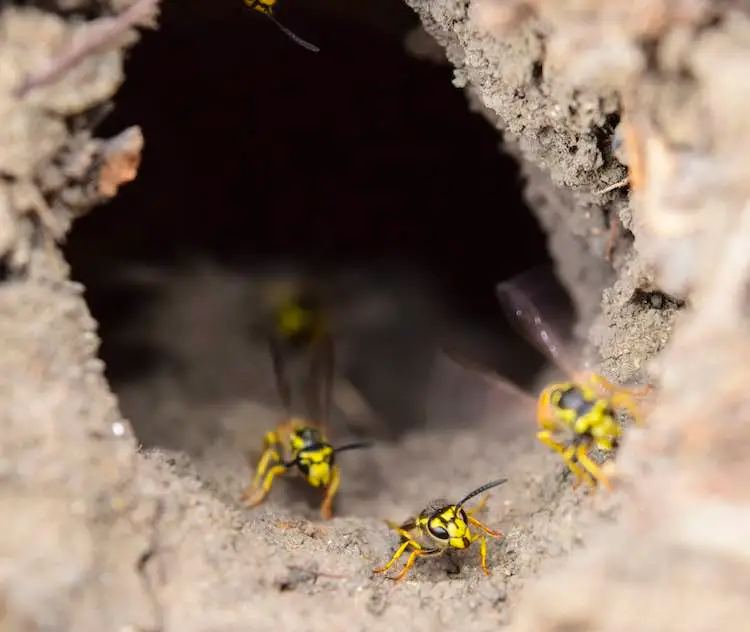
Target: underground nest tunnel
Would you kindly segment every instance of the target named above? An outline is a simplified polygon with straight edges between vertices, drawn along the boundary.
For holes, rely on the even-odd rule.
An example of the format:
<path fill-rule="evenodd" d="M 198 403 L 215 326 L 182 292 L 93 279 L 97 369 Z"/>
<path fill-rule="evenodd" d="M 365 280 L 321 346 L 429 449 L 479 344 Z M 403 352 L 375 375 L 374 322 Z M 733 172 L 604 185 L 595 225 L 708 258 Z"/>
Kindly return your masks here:
<path fill-rule="evenodd" d="M 398 316 L 384 331 L 350 326 L 353 349 L 338 370 L 354 383 L 393 438 L 423 420 L 415 408 L 416 382 L 404 379 L 407 364 L 418 373 L 417 349 L 440 312 L 449 319 L 465 353 L 520 380 L 528 379 L 541 363 L 511 332 L 496 302 L 494 284 L 548 260 L 544 235 L 522 197 L 522 183 L 515 161 L 500 150 L 501 136 L 483 117 L 470 111 L 464 93 L 451 85 L 451 67 L 413 57 L 403 44 L 408 33 L 419 24 L 415 14 L 397 0 L 358 10 L 333 2 L 283 2 L 276 14 L 281 23 L 321 48 L 317 55 L 296 44 L 270 21 L 239 3 L 164 3 L 159 31 L 145 34 L 126 60 L 126 81 L 97 133 L 105 135 L 133 124 L 141 125 L 147 142 L 138 178 L 106 206 L 76 223 L 65 248 L 74 278 L 82 282 L 102 340 L 101 354 L 109 380 L 143 445 L 198 451 L 205 434 L 188 446 L 173 429 L 155 429 L 140 397 L 126 395 L 166 374 L 203 401 L 248 396 L 256 373 L 240 365 L 256 363 L 250 332 L 254 311 L 253 286 L 270 271 L 293 270 L 330 279 L 349 279 L 347 287 L 365 305 L 367 296 L 384 291 L 397 306 Z M 162 281 L 154 286 L 136 271 L 157 270 Z M 414 307 L 416 295 L 425 295 L 431 307 Z M 279 405 L 274 392 L 265 394 L 268 405 Z"/>

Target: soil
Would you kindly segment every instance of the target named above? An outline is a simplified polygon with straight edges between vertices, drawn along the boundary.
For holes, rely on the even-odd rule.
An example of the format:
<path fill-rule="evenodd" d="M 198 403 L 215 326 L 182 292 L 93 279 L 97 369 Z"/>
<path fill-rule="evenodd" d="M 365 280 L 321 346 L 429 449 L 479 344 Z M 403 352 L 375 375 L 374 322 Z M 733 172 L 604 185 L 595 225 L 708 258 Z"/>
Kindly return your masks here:
<path fill-rule="evenodd" d="M 647 378 L 659 385 L 645 428 L 630 428 L 617 460 L 619 488 L 611 494 L 574 490 L 558 459 L 534 440 L 533 412 L 526 400 L 467 401 L 438 380 L 467 386 L 465 374 L 441 374 L 423 402 L 437 417 L 472 413 L 466 424 L 428 424 L 368 450 L 341 454 L 345 475 L 334 520 L 319 521 L 316 497 L 290 481 L 279 481 L 265 504 L 251 511 L 238 502 L 264 433 L 283 417 L 270 396 L 266 350 L 238 337 L 229 308 L 207 326 L 197 300 L 167 294 L 161 315 L 183 313 L 189 330 L 174 330 L 164 344 L 193 358 L 187 370 L 165 367 L 145 379 L 106 384 L 95 324 L 57 246 L 74 219 L 108 198 L 136 175 L 141 141 L 136 129 L 110 140 L 92 137 L 98 108 L 108 103 L 123 80 L 122 54 L 137 39 L 134 31 L 119 29 L 107 45 L 92 46 L 67 72 L 45 65 L 88 39 L 97 27 L 60 18 L 77 5 L 97 14 L 130 5 L 131 27 L 152 25 L 154 2 L 80 2 L 45 3 L 48 10 L 4 4 L 0 18 L 0 109 L 5 123 L 0 133 L 0 251 L 4 264 L 0 296 L 0 389 L 0 484 L 4 513 L 0 552 L 0 630 L 360 630 L 453 627 L 469 630 L 621 631 L 746 629 L 748 474 L 741 447 L 748 441 L 745 298 L 750 220 L 746 217 L 747 73 L 750 22 L 741 3 L 631 3 L 487 2 L 482 7 L 452 0 L 408 0 L 456 68 L 456 80 L 495 114 L 527 176 L 529 199 L 549 233 L 558 276 L 571 289 L 605 376 L 621 382 Z M 398 544 L 383 520 L 407 518 L 437 496 L 455 498 L 500 475 L 509 481 L 493 491 L 481 519 L 506 535 L 489 543 L 490 578 L 480 570 L 476 548 L 459 557 L 459 574 L 444 559 L 424 560 L 402 585 L 372 575 Z M 596 191 L 625 175 L 610 146 L 618 118 L 628 114 L 643 142 L 629 148 L 633 189 L 602 196 Z M 601 257 L 608 215 L 618 216 L 624 228 L 611 266 Z M 161 336 L 173 323 L 156 319 L 155 330 Z M 338 423 L 333 442 L 348 439 Z M 236 384 L 255 384 L 238 396 Z"/>

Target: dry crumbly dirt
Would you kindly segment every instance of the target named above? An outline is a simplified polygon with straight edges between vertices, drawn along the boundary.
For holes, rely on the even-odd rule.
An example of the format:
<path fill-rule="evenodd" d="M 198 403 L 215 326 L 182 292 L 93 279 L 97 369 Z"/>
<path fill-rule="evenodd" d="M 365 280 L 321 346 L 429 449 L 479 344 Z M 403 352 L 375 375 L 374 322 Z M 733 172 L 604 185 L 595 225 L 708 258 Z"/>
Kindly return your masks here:
<path fill-rule="evenodd" d="M 740 2 L 485 2 L 485 14 L 469 15 L 465 0 L 408 0 L 456 67 L 456 83 L 471 88 L 500 119 L 524 166 L 531 201 L 548 231 L 559 274 L 572 289 L 611 378 L 630 379 L 647 369 L 660 388 L 646 429 L 632 429 L 618 459 L 624 487 L 612 496 L 572 491 L 556 457 L 536 445 L 527 410 L 485 408 L 461 428 L 425 427 L 366 451 L 341 455 L 346 474 L 335 520 L 321 524 L 314 505 L 299 497 L 290 481 L 280 482 L 265 506 L 250 512 L 235 501 L 250 475 L 246 457 L 280 413 L 267 405 L 263 350 L 236 346 L 231 326 L 224 329 L 224 364 L 204 363 L 195 375 L 164 371 L 146 383 L 116 384 L 120 407 L 148 448 L 140 448 L 103 376 L 95 324 L 54 243 L 75 217 L 107 198 L 136 174 L 140 144 L 137 132 L 106 142 L 85 130 L 123 81 L 121 48 L 133 43 L 132 33 L 23 95 L 17 89 L 88 29 L 32 7 L 4 5 L 0 17 L 0 149 L 0 250 L 5 266 L 0 293 L 0 403 L 0 484 L 4 513 L 0 552 L 0 630 L 361 630 L 448 627 L 491 631 L 509 622 L 514 631 L 746 630 L 749 521 L 746 446 L 748 437 L 744 284 L 749 264 L 745 147 L 750 139 L 746 113 L 750 23 Z M 461 573 L 450 577 L 440 559 L 418 565 L 411 580 L 398 586 L 370 575 L 396 543 L 382 520 L 405 517 L 436 495 L 452 497 L 499 475 L 510 479 L 493 493 L 483 518 L 506 535 L 490 545 L 491 579 L 482 576 L 475 553 L 465 556 Z M 625 174 L 609 148 L 615 115 L 633 91 L 630 114 L 644 143 L 628 158 L 645 163 L 645 178 L 628 198 L 622 191 L 602 200 L 595 191 Z M 615 213 L 634 236 L 614 261 L 617 280 L 604 294 L 600 317 L 591 307 L 609 281 L 601 255 L 606 213 Z M 246 382 L 248 366 L 258 378 L 258 392 L 239 397 L 186 388 L 204 380 Z M 429 405 L 444 412 L 460 404 L 436 387 Z M 58 2 L 102 11 L 108 2 Z M 658 288 L 676 299 L 647 294 Z M 656 365 L 647 362 L 665 348 Z"/>

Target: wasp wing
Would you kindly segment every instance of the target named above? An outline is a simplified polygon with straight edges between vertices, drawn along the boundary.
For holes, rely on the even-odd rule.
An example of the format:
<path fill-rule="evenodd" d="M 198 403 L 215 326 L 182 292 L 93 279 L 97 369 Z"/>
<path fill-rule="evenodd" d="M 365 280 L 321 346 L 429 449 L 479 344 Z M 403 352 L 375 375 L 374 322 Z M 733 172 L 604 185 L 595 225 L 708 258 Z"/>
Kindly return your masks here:
<path fill-rule="evenodd" d="M 438 365 L 440 369 L 442 380 L 442 384 L 453 389 L 448 392 L 457 399 L 462 399 L 474 404 L 476 412 L 480 413 L 479 407 L 482 406 L 482 413 L 488 406 L 493 412 L 498 404 L 507 406 L 514 400 L 524 406 L 531 406 L 535 404 L 536 398 L 513 382 L 454 351 L 443 350 L 438 357 Z"/>
<path fill-rule="evenodd" d="M 582 355 L 575 351 L 571 339 L 570 328 L 563 325 L 561 321 L 563 317 L 566 324 L 573 324 L 574 320 L 569 299 L 557 281 L 549 266 L 539 266 L 496 286 L 497 297 L 510 323 L 516 331 L 569 377 L 581 370 L 584 365 Z M 538 305 L 555 306 L 546 308 L 547 313 L 543 316 Z M 566 330 L 566 335 L 561 334 Z"/>
<path fill-rule="evenodd" d="M 334 386 L 335 364 L 335 347 L 333 339 L 326 329 L 319 338 L 320 339 L 312 343 L 309 351 L 310 355 L 309 373 L 306 379 L 306 405 L 308 414 L 323 426 L 327 428 L 330 422 L 332 394 Z"/>

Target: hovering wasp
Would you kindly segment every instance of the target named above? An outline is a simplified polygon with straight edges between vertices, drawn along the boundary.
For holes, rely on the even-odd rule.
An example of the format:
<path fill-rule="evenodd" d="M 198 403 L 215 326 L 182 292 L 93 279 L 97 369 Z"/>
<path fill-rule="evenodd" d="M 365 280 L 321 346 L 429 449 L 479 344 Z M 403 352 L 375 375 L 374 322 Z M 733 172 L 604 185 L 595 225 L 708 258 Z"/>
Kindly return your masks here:
<path fill-rule="evenodd" d="M 592 488 L 599 484 L 610 490 L 611 484 L 601 467 L 589 456 L 593 447 L 606 454 L 616 451 L 623 431 L 617 417 L 619 412 L 627 412 L 639 426 L 642 421 L 642 413 L 639 400 L 650 392 L 651 384 L 641 388 L 629 389 L 613 384 L 602 376 L 592 371 L 575 369 L 570 359 L 570 350 L 565 347 L 542 317 L 527 293 L 522 288 L 538 280 L 539 268 L 497 286 L 497 295 L 511 322 L 524 337 L 568 376 L 568 380 L 545 387 L 536 399 L 504 378 L 497 376 L 489 377 L 490 381 L 508 394 L 522 397 L 531 407 L 535 407 L 539 428 L 537 439 L 561 455 L 566 465 L 576 477 L 576 486 L 583 480 Z M 463 360 L 458 361 L 466 367 L 469 363 Z M 479 373 L 486 375 L 480 368 Z"/>
<path fill-rule="evenodd" d="M 268 18 L 283 32 L 292 40 L 301 46 L 313 52 L 319 52 L 319 48 L 303 39 L 279 22 L 276 18 L 273 13 L 274 8 L 278 0 L 244 0 L 245 4 L 252 9 L 264 15 Z"/>
<path fill-rule="evenodd" d="M 326 438 L 333 378 L 333 343 L 321 301 L 312 288 L 296 284 L 277 283 L 272 286 L 276 293 L 272 298 L 273 308 L 271 332 L 268 337 L 277 390 L 287 413 L 292 410 L 292 389 L 287 369 L 291 361 L 298 360 L 309 362 L 309 372 L 305 377 L 305 397 L 310 421 L 292 415 L 276 429 L 265 434 L 263 452 L 252 483 L 243 493 L 241 498 L 250 508 L 259 505 L 269 493 L 276 477 L 296 469 L 312 487 L 325 488 L 325 496 L 320 509 L 323 519 L 332 518 L 334 498 L 339 489 L 341 474 L 335 456 L 341 452 L 371 446 L 366 442 L 359 442 L 333 447 Z"/>
<path fill-rule="evenodd" d="M 464 510 L 463 505 L 476 496 L 508 481 L 505 477 L 488 483 L 472 491 L 454 505 L 443 499 L 433 501 L 415 517 L 409 519 L 400 525 L 387 520 L 387 525 L 401 535 L 401 544 L 384 567 L 375 569 L 373 573 L 385 573 L 409 548 L 411 550 L 408 560 L 398 575 L 392 578 L 395 582 L 401 582 L 412 567 L 418 557 L 431 557 L 443 555 L 453 551 L 466 549 L 475 541 L 480 540 L 481 568 L 487 576 L 491 574 L 487 566 L 487 536 L 495 538 L 504 535 L 498 531 L 494 531 L 472 516 L 483 508 L 486 503 L 486 498 L 472 510 Z M 470 525 L 474 526 L 483 533 L 471 533 Z"/>

